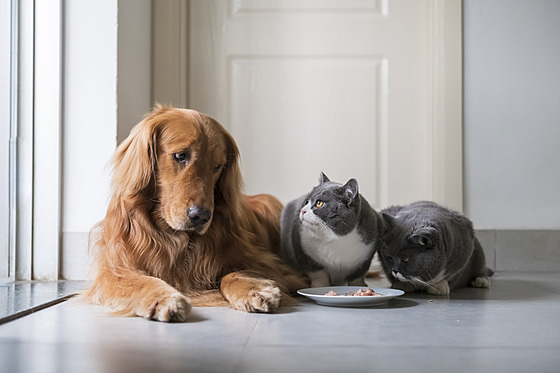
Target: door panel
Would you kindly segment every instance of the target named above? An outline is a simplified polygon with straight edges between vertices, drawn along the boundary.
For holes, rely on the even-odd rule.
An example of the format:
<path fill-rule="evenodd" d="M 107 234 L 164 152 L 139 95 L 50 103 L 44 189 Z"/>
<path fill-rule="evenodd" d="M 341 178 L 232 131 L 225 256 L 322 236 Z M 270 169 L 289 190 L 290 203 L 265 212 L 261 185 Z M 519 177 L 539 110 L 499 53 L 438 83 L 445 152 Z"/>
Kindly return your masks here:
<path fill-rule="evenodd" d="M 439 114 L 443 87 L 460 99 L 460 79 L 456 85 L 441 84 L 448 77 L 440 71 L 444 68 L 449 49 L 445 43 L 459 45 L 460 57 L 460 33 L 447 33 L 447 41 L 438 44 L 447 28 L 460 26 L 460 5 L 449 15 L 450 2 L 432 1 L 315 1 L 213 0 L 189 2 L 189 63 L 188 106 L 216 117 L 232 134 L 240 147 L 242 168 L 248 193 L 272 193 L 285 203 L 308 191 L 316 184 L 320 172 L 324 171 L 332 180 L 343 182 L 353 177 L 358 179 L 361 193 L 377 208 L 422 199 L 434 200 L 461 209 L 461 188 L 441 182 L 442 177 L 461 178 L 461 148 L 438 147 L 448 134 L 460 132 L 460 111 L 453 113 L 451 122 Z M 456 76 L 461 71 L 454 66 Z"/>
<path fill-rule="evenodd" d="M 250 192 L 268 192 L 288 199 L 298 196 L 315 184 L 321 170 L 334 179 L 357 177 L 363 190 L 369 190 L 371 200 L 376 200 L 377 162 L 377 126 L 383 110 L 381 80 L 383 72 L 383 60 L 372 58 L 299 57 L 287 58 L 238 58 L 231 61 L 231 76 L 229 128 L 234 135 L 242 152 L 242 162 L 244 174 Z M 357 173 L 352 170 L 349 162 L 365 165 L 364 169 Z M 245 102 L 258 102 L 259 104 L 247 106 Z"/>

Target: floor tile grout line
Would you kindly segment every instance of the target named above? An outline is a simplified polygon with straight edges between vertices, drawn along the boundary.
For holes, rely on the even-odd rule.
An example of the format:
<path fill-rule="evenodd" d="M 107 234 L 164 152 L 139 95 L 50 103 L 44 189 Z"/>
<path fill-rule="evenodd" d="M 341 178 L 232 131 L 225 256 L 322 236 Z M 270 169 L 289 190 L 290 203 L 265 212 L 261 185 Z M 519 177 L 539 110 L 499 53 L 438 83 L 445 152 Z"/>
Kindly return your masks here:
<path fill-rule="evenodd" d="M 75 296 L 79 293 L 73 293 L 68 295 L 67 295 L 57 299 L 34 306 L 25 310 L 12 314 L 0 319 L 0 326 L 7 323 L 24 317 L 45 309 L 61 303 L 66 301 Z"/>
<path fill-rule="evenodd" d="M 246 349 L 248 347 L 249 343 L 250 340 L 259 322 L 262 318 L 262 315 L 259 315 L 253 326 L 248 334 L 247 339 L 246 338 L 244 345 L 243 343 L 243 348 Z"/>
<path fill-rule="evenodd" d="M 249 333 L 248 334 L 246 339 L 242 347 L 237 355 L 237 359 L 236 363 L 232 365 L 232 370 L 230 371 L 234 373 L 239 372 L 240 367 L 242 363 L 242 358 L 244 354 L 247 350 L 249 346 L 249 342 L 252 337 L 255 330 L 259 322 L 262 318 L 262 315 L 257 315 L 259 316 L 253 325 Z"/>

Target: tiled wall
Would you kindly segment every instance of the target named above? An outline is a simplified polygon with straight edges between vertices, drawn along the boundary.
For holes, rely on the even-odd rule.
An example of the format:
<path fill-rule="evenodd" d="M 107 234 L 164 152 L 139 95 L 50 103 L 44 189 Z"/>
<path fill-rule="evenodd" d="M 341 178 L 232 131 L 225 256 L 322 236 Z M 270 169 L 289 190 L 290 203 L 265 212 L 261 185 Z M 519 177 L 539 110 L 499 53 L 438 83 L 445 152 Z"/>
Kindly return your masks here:
<path fill-rule="evenodd" d="M 484 249 L 488 267 L 498 271 L 554 272 L 560 271 L 560 230 L 478 230 L 476 233 Z"/>

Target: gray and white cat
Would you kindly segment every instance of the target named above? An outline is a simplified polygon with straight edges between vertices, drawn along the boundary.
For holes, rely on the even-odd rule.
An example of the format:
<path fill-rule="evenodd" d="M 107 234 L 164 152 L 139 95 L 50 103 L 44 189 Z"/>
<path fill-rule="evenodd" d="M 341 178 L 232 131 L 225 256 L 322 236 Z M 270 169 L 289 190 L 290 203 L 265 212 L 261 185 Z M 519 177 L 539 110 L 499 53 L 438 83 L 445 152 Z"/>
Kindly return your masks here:
<path fill-rule="evenodd" d="M 448 295 L 451 289 L 468 286 L 483 288 L 489 287 L 488 277 L 494 273 L 486 267 L 483 249 L 475 235 L 472 222 L 461 213 L 443 207 L 433 202 L 417 202 L 406 206 L 393 206 L 381 211 L 389 229 L 383 239 L 384 245 L 379 250 L 379 257 L 383 268 L 393 287 L 408 292 L 419 290 L 436 295 Z"/>
<path fill-rule="evenodd" d="M 322 172 L 319 179 L 320 184 L 309 193 L 287 204 L 282 213 L 281 222 L 281 239 L 282 257 L 287 263 L 310 279 L 313 287 L 340 285 L 365 286 L 365 276 L 378 245 L 378 238 L 383 230 L 383 219 L 358 192 L 358 182 L 353 178 L 343 185 L 332 181 Z"/>

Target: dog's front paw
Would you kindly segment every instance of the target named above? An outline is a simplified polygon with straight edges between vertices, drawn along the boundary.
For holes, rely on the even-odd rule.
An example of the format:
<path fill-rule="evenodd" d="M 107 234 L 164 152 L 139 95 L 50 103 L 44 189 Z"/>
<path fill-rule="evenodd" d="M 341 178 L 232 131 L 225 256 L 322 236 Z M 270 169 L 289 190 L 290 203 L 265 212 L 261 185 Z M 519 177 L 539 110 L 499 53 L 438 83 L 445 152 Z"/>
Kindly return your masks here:
<path fill-rule="evenodd" d="M 181 293 L 176 292 L 169 295 L 163 296 L 153 301 L 153 302 L 140 316 L 148 319 L 166 322 L 174 321 L 183 322 L 187 320 L 187 317 L 192 308 L 190 300 Z"/>
<path fill-rule="evenodd" d="M 241 298 L 232 304 L 233 308 L 239 310 L 249 312 L 270 312 L 279 307 L 282 293 L 280 289 L 275 285 L 270 285 L 258 289 L 250 290 L 246 298 Z"/>

